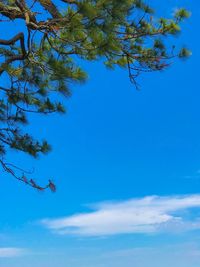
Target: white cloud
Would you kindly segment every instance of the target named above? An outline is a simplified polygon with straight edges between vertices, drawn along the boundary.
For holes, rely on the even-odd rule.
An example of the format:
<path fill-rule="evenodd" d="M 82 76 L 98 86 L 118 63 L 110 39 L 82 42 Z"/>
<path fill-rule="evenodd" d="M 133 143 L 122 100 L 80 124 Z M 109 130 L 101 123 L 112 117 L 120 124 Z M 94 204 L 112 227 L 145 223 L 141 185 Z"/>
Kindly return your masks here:
<path fill-rule="evenodd" d="M 180 218 L 180 211 L 186 210 L 191 208 L 200 207 L 200 195 L 189 195 L 187 196 L 170 196 L 166 197 L 152 196 L 124 201 L 118 202 L 106 202 L 97 204 L 92 206 L 92 211 L 87 213 L 77 214 L 66 217 L 54 219 L 45 219 L 41 221 L 44 226 L 61 234 L 70 234 L 90 236 L 101 236 L 130 233 L 150 233 L 169 230 L 171 231 L 180 229 L 185 231 L 200 228 L 200 221 L 196 220 L 195 222 L 185 221 L 182 214 Z"/>
<path fill-rule="evenodd" d="M 0 247 L 0 258 L 8 258 L 22 256 L 26 254 L 26 250 L 21 248 L 9 247 Z"/>

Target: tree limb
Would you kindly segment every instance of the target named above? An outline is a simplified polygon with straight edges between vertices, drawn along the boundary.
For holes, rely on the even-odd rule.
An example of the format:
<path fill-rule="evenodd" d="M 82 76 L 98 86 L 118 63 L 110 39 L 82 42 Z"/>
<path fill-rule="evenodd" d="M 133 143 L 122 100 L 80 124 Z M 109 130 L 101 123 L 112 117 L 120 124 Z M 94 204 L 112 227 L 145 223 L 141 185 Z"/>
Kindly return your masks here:
<path fill-rule="evenodd" d="M 21 51 L 22 49 L 22 54 L 16 55 L 10 57 L 1 65 L 0 70 L 0 75 L 5 71 L 5 67 L 14 61 L 18 60 L 22 60 L 26 58 L 26 50 L 24 42 L 24 33 L 20 32 L 12 38 L 8 40 L 0 39 L 0 45 L 4 45 L 8 46 L 13 45 L 18 41 L 20 41 Z"/>
<path fill-rule="evenodd" d="M 51 0 L 38 0 L 38 1 L 44 8 L 46 10 L 50 13 L 53 18 L 60 18 L 62 17 L 60 13 L 57 8 Z"/>

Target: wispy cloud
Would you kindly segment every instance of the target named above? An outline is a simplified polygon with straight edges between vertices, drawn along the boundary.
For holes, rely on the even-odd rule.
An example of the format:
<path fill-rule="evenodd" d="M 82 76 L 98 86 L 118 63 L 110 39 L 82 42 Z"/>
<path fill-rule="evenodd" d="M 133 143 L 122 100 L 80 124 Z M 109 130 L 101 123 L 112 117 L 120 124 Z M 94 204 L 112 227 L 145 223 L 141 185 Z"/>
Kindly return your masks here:
<path fill-rule="evenodd" d="M 61 234 L 72 234 L 86 236 L 101 236 L 130 233 L 151 233 L 163 231 L 175 231 L 180 229 L 185 231 L 200 228 L 200 222 L 196 217 L 196 221 L 191 222 L 184 219 L 184 215 L 180 216 L 180 212 L 191 208 L 200 207 L 200 195 L 189 195 L 187 196 L 170 196 L 166 197 L 152 196 L 147 196 L 147 197 L 118 202 L 109 202 L 99 203 L 90 207 L 92 208 L 91 212 L 78 214 L 66 217 L 54 219 L 44 219 L 40 222 L 46 227 Z"/>
<path fill-rule="evenodd" d="M 28 252 L 25 249 L 12 247 L 0 247 L 0 258 L 9 258 L 22 256 L 26 254 Z"/>

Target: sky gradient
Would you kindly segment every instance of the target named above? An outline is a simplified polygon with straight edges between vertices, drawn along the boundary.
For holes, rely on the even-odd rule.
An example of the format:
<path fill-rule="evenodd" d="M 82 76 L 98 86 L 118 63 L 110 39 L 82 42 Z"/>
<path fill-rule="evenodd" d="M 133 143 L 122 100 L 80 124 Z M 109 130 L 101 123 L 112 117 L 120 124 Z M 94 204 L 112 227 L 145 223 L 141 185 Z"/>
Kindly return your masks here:
<path fill-rule="evenodd" d="M 90 74 L 87 83 L 79 86 L 72 86 L 73 95 L 66 103 L 68 115 L 60 116 L 41 117 L 33 116 L 29 128 L 35 136 L 42 139 L 47 137 L 53 148 L 50 154 L 35 160 L 16 152 L 9 153 L 9 159 L 20 166 L 25 166 L 29 169 L 34 168 L 34 176 L 44 183 L 49 178 L 54 180 L 58 189 L 55 194 L 48 192 L 40 193 L 17 182 L 7 175 L 1 173 L 0 186 L 0 267 L 154 267 L 166 267 L 170 266 L 183 267 L 200 267 L 200 119 L 199 102 L 200 96 L 198 71 L 200 59 L 198 38 L 200 9 L 200 2 L 193 0 L 163 0 L 161 5 L 159 0 L 151 1 L 160 15 L 169 16 L 175 8 L 184 6 L 192 11 L 192 16 L 183 26 L 183 33 L 173 42 L 186 45 L 192 50 L 192 57 L 185 62 L 177 61 L 165 72 L 142 75 L 140 79 L 141 91 L 136 91 L 129 81 L 126 71 L 119 69 L 110 72 L 100 63 L 84 63 L 84 68 Z"/>

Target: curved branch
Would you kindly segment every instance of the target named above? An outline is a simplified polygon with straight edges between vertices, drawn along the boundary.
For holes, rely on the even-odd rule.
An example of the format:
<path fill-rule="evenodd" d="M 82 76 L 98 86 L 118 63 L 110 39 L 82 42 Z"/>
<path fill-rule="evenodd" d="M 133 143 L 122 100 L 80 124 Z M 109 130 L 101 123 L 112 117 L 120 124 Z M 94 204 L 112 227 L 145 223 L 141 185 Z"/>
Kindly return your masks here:
<path fill-rule="evenodd" d="M 37 184 L 33 179 L 29 179 L 23 174 L 27 171 L 24 171 L 20 168 L 19 168 L 12 164 L 4 162 L 4 160 L 2 159 L 0 159 L 0 163 L 2 166 L 3 170 L 10 174 L 16 179 L 28 185 L 29 186 L 34 188 L 40 191 L 42 191 L 46 189 L 50 189 L 53 193 L 54 192 L 56 191 L 56 187 L 54 183 L 50 180 L 49 179 L 49 183 L 45 186 L 42 187 Z M 23 173 L 21 176 L 19 176 L 17 175 L 14 169 L 16 169 L 24 172 Z"/>
<path fill-rule="evenodd" d="M 0 70 L 0 75 L 5 71 L 5 67 L 11 63 L 18 60 L 23 60 L 25 59 L 27 54 L 26 51 L 24 40 L 24 33 L 20 32 L 12 38 L 8 40 L 0 39 L 0 45 L 4 45 L 8 46 L 13 45 L 18 41 L 20 41 L 21 51 L 22 49 L 22 54 L 16 55 L 10 57 L 1 65 Z"/>

